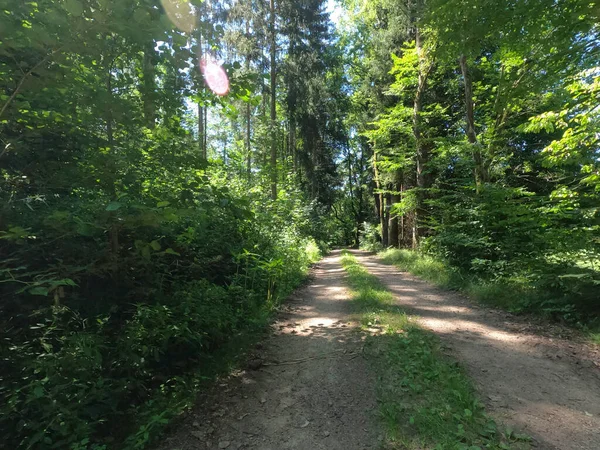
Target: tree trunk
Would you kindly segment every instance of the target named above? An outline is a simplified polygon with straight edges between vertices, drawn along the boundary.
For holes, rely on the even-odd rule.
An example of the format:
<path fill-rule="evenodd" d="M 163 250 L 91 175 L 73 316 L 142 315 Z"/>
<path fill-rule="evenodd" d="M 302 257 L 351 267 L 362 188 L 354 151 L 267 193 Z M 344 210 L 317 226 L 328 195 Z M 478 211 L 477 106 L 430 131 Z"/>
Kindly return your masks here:
<path fill-rule="evenodd" d="M 207 159 L 207 154 L 205 144 L 205 122 L 204 118 L 205 112 L 203 105 L 202 95 L 204 90 L 202 78 L 199 76 L 198 87 L 199 95 L 200 99 L 197 106 L 198 112 L 198 135 L 199 149 L 201 157 L 205 160 Z M 200 24 L 198 34 L 198 60 L 201 65 L 202 61 L 203 55 L 202 40 L 202 33 L 201 29 L 202 23 L 202 17 L 200 17 Z"/>
<path fill-rule="evenodd" d="M 246 165 L 247 179 L 250 180 L 251 178 L 251 163 L 252 159 L 251 146 L 251 107 L 250 103 L 247 103 L 246 108 L 246 146 L 247 158 Z"/>
<path fill-rule="evenodd" d="M 375 194 L 376 198 L 376 204 L 380 205 L 378 206 L 378 214 L 380 223 L 381 231 L 382 244 L 385 248 L 388 246 L 388 226 L 386 214 L 386 207 L 385 198 L 383 193 L 381 193 L 382 189 L 377 162 L 377 152 L 375 151 L 373 155 L 373 159 L 374 179 L 378 193 Z"/>
<path fill-rule="evenodd" d="M 388 243 L 390 247 L 399 248 L 399 234 L 398 217 L 390 211 L 388 224 L 388 234 L 389 232 Z M 391 202 L 391 206 L 396 203 L 393 194 L 390 198 Z"/>
<path fill-rule="evenodd" d="M 142 66 L 143 76 L 142 91 L 144 115 L 146 126 L 150 129 L 155 128 L 156 108 L 155 104 L 156 88 L 155 75 L 154 58 L 155 54 L 154 47 L 154 42 L 151 41 L 145 45 Z"/>
<path fill-rule="evenodd" d="M 375 212 L 378 218 L 378 220 L 380 220 L 381 214 L 381 198 L 379 194 L 377 193 L 374 194 Z"/>
<path fill-rule="evenodd" d="M 249 100 L 246 106 L 246 167 L 247 179 L 250 180 L 252 167 L 251 166 L 252 162 L 251 139 L 251 105 Z M 250 65 L 250 54 L 246 54 L 246 72 L 249 73 Z M 250 31 L 249 27 L 250 25 L 249 20 L 246 20 L 246 36 L 250 36 Z"/>
<path fill-rule="evenodd" d="M 311 127 L 310 132 L 311 136 L 308 148 L 311 149 L 312 173 L 311 180 L 311 184 L 312 198 L 316 198 L 318 190 L 317 176 L 318 166 L 318 141 L 313 133 L 315 132 L 315 127 Z"/>
<path fill-rule="evenodd" d="M 389 245 L 395 248 L 399 248 L 400 244 L 399 239 L 399 220 L 398 215 L 390 211 L 389 224 Z M 391 205 L 393 206 L 401 202 L 401 198 L 399 192 L 401 188 L 401 180 L 402 174 L 400 170 L 396 170 L 394 183 L 393 187 L 393 191 L 394 191 L 391 195 Z"/>
<path fill-rule="evenodd" d="M 400 234 L 399 239 L 399 247 L 405 247 L 406 245 L 406 232 L 405 234 L 406 220 L 404 213 L 403 215 L 399 217 L 399 230 Z M 402 201 L 404 193 L 404 183 L 401 183 L 400 187 L 400 191 L 399 195 L 400 201 Z"/>
<path fill-rule="evenodd" d="M 208 107 L 206 106 L 202 109 L 204 110 L 203 119 L 203 151 L 204 159 L 207 159 L 208 155 L 207 154 L 207 138 L 208 132 L 207 125 Z"/>
<path fill-rule="evenodd" d="M 293 161 L 293 173 L 297 175 L 298 173 L 298 158 L 296 146 L 296 123 L 294 118 L 290 117 L 289 131 L 290 149 L 292 155 Z"/>
<path fill-rule="evenodd" d="M 416 179 L 418 188 L 425 188 L 427 184 L 426 175 L 424 171 L 429 158 L 429 154 L 428 149 L 423 140 L 422 131 L 421 127 L 422 123 L 421 117 L 423 106 L 423 99 L 427 84 L 427 74 L 425 73 L 423 51 L 420 32 L 417 28 L 416 33 L 416 47 L 418 58 L 418 84 L 413 106 L 413 132 L 416 144 L 416 165 L 417 163 Z"/>
<path fill-rule="evenodd" d="M 204 146 L 204 119 L 203 115 L 204 113 L 204 109 L 199 101 L 197 109 L 198 111 L 198 139 L 200 155 L 204 160 L 207 157 Z"/>
<path fill-rule="evenodd" d="M 422 120 L 423 100 L 427 87 L 428 76 L 431 66 L 427 67 L 424 52 L 420 30 L 416 27 L 415 36 L 416 48 L 418 59 L 418 85 L 414 100 L 413 111 L 413 133 L 416 144 L 416 173 L 417 195 L 416 208 L 413 227 L 413 247 L 416 247 L 424 233 L 424 229 L 421 225 L 425 216 L 424 202 L 425 198 L 425 189 L 429 188 L 431 176 L 426 171 L 430 156 L 430 151 L 429 144 L 423 139 Z"/>
<path fill-rule="evenodd" d="M 270 84 L 271 82 L 270 91 L 271 103 L 270 108 L 271 130 L 271 145 L 270 158 L 271 180 L 271 196 L 273 200 L 277 199 L 277 154 L 276 131 L 276 47 L 275 24 L 275 0 L 270 0 Z"/>
<path fill-rule="evenodd" d="M 382 244 L 384 248 L 387 248 L 389 244 L 388 237 L 389 237 L 388 230 L 387 211 L 386 213 L 387 206 L 385 200 L 385 195 L 382 193 L 379 194 L 380 212 L 380 218 L 381 230 Z"/>
<path fill-rule="evenodd" d="M 484 166 L 483 158 L 481 152 L 477 139 L 474 116 L 474 107 L 472 81 L 469 70 L 466 56 L 462 54 L 459 60 L 460 66 L 464 81 L 465 106 L 466 114 L 466 122 L 467 126 L 466 131 L 467 138 L 469 143 L 472 147 L 473 158 L 475 166 L 474 175 L 477 191 L 479 192 L 483 183 L 488 180 L 487 172 Z"/>
<path fill-rule="evenodd" d="M 364 218 L 365 214 L 364 213 L 363 184 L 363 176 L 365 173 L 365 167 L 364 152 L 361 148 L 360 155 L 360 161 L 359 169 L 357 175 L 357 186 L 356 193 L 358 204 L 358 212 L 356 228 L 356 238 L 357 246 L 361 247 L 360 246 L 360 233 L 363 226 Z"/>
<path fill-rule="evenodd" d="M 355 226 L 354 232 L 355 238 L 353 247 L 358 249 L 359 245 L 359 233 L 361 220 L 360 211 L 357 207 L 355 203 L 355 199 L 354 174 L 352 168 L 353 167 L 351 155 L 351 148 L 349 142 L 346 140 L 345 146 L 347 150 L 348 183 L 352 213 L 353 213 Z M 358 185 L 356 190 L 357 195 L 360 190 L 360 185 Z"/>
<path fill-rule="evenodd" d="M 382 218 L 384 227 L 383 228 L 383 233 L 386 237 L 384 246 L 387 247 L 391 246 L 390 237 L 391 232 L 390 227 L 391 223 L 391 209 L 392 203 L 391 199 L 391 195 L 388 191 L 386 194 L 382 194 L 383 198 L 382 200 L 385 206 L 383 209 L 384 217 Z"/>
<path fill-rule="evenodd" d="M 114 136 L 112 108 L 113 100 L 112 73 L 113 62 L 108 65 L 106 84 L 107 93 L 108 100 L 106 106 L 106 120 L 107 136 L 109 148 L 109 159 L 108 170 L 111 172 L 108 174 L 109 182 L 108 187 L 112 201 L 117 201 L 118 197 L 116 188 L 117 174 L 116 156 L 114 146 Z M 119 226 L 115 211 L 109 211 L 109 226 L 108 233 L 110 253 L 110 258 L 112 262 L 112 269 L 115 277 L 118 277 L 118 272 L 119 234 Z"/>

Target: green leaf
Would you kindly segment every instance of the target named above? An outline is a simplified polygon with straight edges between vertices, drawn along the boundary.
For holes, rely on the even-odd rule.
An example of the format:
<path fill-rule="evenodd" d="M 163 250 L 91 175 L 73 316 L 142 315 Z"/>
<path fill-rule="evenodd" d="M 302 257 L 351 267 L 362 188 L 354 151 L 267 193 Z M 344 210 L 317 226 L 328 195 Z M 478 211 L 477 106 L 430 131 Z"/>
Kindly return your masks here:
<path fill-rule="evenodd" d="M 87 223 L 81 222 L 79 222 L 76 227 L 76 232 L 80 235 L 84 236 L 89 237 L 94 235 L 96 231 L 95 227 Z"/>
<path fill-rule="evenodd" d="M 44 396 L 44 390 L 42 386 L 36 386 L 34 389 L 33 393 L 36 398 L 40 398 Z"/>
<path fill-rule="evenodd" d="M 38 286 L 29 290 L 28 292 L 33 295 L 47 296 L 49 293 L 49 289 L 45 287 Z"/>
<path fill-rule="evenodd" d="M 158 202 L 157 205 L 158 208 L 162 208 L 168 206 L 169 206 L 170 202 L 168 201 L 160 201 L 162 202 Z"/>
<path fill-rule="evenodd" d="M 81 3 L 77 0 L 66 0 L 65 3 L 65 9 L 71 14 L 75 16 L 79 16 L 83 14 L 83 7 Z"/>
<path fill-rule="evenodd" d="M 181 256 L 180 253 L 179 253 L 175 251 L 171 248 L 167 248 L 165 251 L 165 254 L 170 254 L 178 256 Z"/>
<path fill-rule="evenodd" d="M 49 344 L 49 343 L 42 341 L 41 344 L 43 348 L 44 348 L 47 353 L 51 353 L 53 349 L 52 345 Z"/>
<path fill-rule="evenodd" d="M 563 274 L 565 275 L 560 275 L 557 277 L 562 279 L 566 278 L 570 278 L 581 279 L 590 277 L 590 275 L 588 274 Z"/>
<path fill-rule="evenodd" d="M 158 251 L 161 249 L 161 246 L 159 242 L 155 240 L 151 241 L 153 242 L 150 242 L 150 246 L 153 250 Z"/>
<path fill-rule="evenodd" d="M 122 206 L 123 205 L 119 202 L 112 202 L 108 204 L 106 208 L 106 211 L 115 211 L 121 208 Z"/>

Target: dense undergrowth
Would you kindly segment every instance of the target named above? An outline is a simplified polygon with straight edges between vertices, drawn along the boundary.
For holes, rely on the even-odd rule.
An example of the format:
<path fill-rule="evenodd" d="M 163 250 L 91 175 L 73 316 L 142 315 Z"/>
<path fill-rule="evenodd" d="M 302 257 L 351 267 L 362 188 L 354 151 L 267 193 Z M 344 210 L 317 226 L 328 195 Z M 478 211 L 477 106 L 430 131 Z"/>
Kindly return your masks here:
<path fill-rule="evenodd" d="M 245 345 L 262 330 L 271 310 L 298 284 L 334 234 L 326 216 L 338 181 L 333 160 L 345 135 L 321 118 L 325 106 L 335 113 L 328 83 L 309 97 L 301 85 L 293 92 L 305 102 L 313 101 L 310 113 L 284 108 L 286 85 L 300 78 L 282 75 L 297 56 L 288 59 L 283 48 L 268 68 L 259 54 L 282 31 L 263 22 L 267 5 L 245 9 L 239 22 L 227 18 L 234 5 L 214 4 L 220 13 L 196 17 L 206 2 L 176 2 L 153 0 L 39 0 L 12 3 L 0 10 L 0 214 L 0 447 L 8 449 L 63 450 L 143 449 L 169 421 L 193 403 L 197 392 L 219 373 L 226 372 Z M 207 70 L 206 51 L 228 89 L 227 95 L 216 95 L 203 76 Z M 297 146 L 291 153 L 282 130 L 298 116 Z M 336 77 L 325 76 L 326 66 L 303 72 L 303 79 L 327 80 L 333 90 Z M 276 69 L 282 76 L 267 88 L 264 75 Z M 253 31 L 241 42 L 234 37 L 251 21 Z M 312 21 L 327 24 L 327 17 L 315 16 Z M 193 21 L 182 27 L 184 11 Z M 328 39 L 325 25 L 319 39 Z M 309 14 L 311 6 L 304 5 L 301 13 Z M 286 32 L 300 26 L 288 23 Z M 270 105 L 276 117 L 267 118 Z"/>
<path fill-rule="evenodd" d="M 357 14 L 355 20 L 365 57 L 356 59 L 354 100 L 362 107 L 355 121 L 363 148 L 370 150 L 373 176 L 369 193 L 374 195 L 378 221 L 365 214 L 355 216 L 367 225 L 357 227 L 363 234 L 362 244 L 379 244 L 380 248 L 419 249 L 420 256 L 400 251 L 388 256 L 449 286 L 462 288 L 483 300 L 514 310 L 539 313 L 560 321 L 592 327 L 600 320 L 600 152 L 598 142 L 600 81 L 600 31 L 596 6 L 578 0 L 558 7 L 549 0 L 538 0 L 534 9 L 531 2 L 432 0 L 408 4 L 384 0 L 375 0 Z M 364 182 L 355 184 L 353 209 L 358 210 L 363 203 L 356 191 Z M 419 25 L 406 29 L 407 18 Z"/>
<path fill-rule="evenodd" d="M 353 293 L 353 301 L 360 315 L 362 325 L 365 329 L 376 332 L 368 336 L 366 345 L 378 378 L 377 387 L 380 416 L 385 426 L 389 448 L 408 449 L 432 448 L 444 450 L 527 448 L 527 437 L 499 430 L 493 420 L 486 415 L 483 406 L 478 399 L 471 383 L 462 368 L 443 354 L 439 341 L 433 334 L 423 329 L 399 307 L 393 304 L 393 296 L 378 279 L 360 265 L 355 257 L 346 251 L 341 262 L 349 276 L 348 280 Z"/>
<path fill-rule="evenodd" d="M 302 280 L 307 268 L 321 253 L 311 236 L 310 207 L 289 193 L 278 201 L 265 203 L 260 190 L 247 191 L 244 183 L 223 175 L 213 166 L 211 176 L 200 169 L 153 178 L 157 187 L 172 181 L 174 191 L 148 189 L 143 196 L 124 195 L 115 203 L 87 193 L 42 203 L 32 208 L 14 206 L 5 218 L 11 225 L 0 241 L 1 254 L 12 256 L 1 259 L 2 374 L 0 380 L 0 422 L 5 448 L 68 449 L 142 448 L 174 417 L 193 403 L 195 392 L 226 363 L 222 355 L 236 355 L 245 336 L 260 331 L 273 307 Z M 176 185 L 185 176 L 197 183 L 194 193 L 183 199 Z"/>

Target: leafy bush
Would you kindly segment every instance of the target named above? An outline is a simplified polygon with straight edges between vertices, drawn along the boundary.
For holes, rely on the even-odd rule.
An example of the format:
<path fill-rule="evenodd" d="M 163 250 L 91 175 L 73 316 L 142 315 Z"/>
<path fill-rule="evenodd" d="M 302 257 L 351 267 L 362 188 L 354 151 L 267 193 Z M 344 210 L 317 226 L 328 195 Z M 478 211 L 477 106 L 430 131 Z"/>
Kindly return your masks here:
<path fill-rule="evenodd" d="M 403 270 L 410 272 L 427 280 L 444 287 L 455 288 L 459 286 L 462 282 L 461 278 L 458 272 L 452 269 L 446 264 L 439 260 L 427 255 L 422 255 L 414 251 L 403 249 L 388 249 L 380 253 L 380 255 L 385 263 L 396 265 Z"/>
<path fill-rule="evenodd" d="M 248 193 L 242 184 L 221 177 L 217 169 L 210 179 L 203 171 L 176 174 L 196 181 L 193 195 L 182 199 L 176 189 L 158 201 L 152 188 L 143 197 L 123 196 L 118 201 L 105 203 L 103 198 L 89 194 L 67 209 L 62 207 L 73 199 L 44 203 L 35 210 L 14 207 L 7 219 L 12 225 L 3 232 L 0 250 L 12 257 L 0 261 L 2 332 L 3 345 L 0 351 L 4 367 L 0 384 L 0 423 L 6 444 L 12 448 L 64 449 L 143 448 L 167 422 L 193 402 L 193 393 L 202 387 L 201 381 L 214 375 L 214 358 L 239 336 L 264 324 L 269 311 L 302 280 L 309 265 L 320 258 L 320 248 L 301 226 L 310 222 L 311 208 L 304 203 L 300 194 L 267 204 L 261 192 Z M 171 174 L 156 178 L 168 184 Z M 45 245 L 52 244 L 53 253 L 46 253 Z M 292 223 L 287 219 L 291 213 L 297 218 Z"/>
<path fill-rule="evenodd" d="M 380 227 L 366 222 L 364 224 L 364 231 L 361 232 L 360 248 L 369 251 L 379 251 L 383 249 L 381 242 L 380 235 L 381 237 Z"/>
<path fill-rule="evenodd" d="M 378 254 L 386 264 L 393 264 L 426 280 L 443 287 L 462 290 L 478 301 L 504 308 L 513 312 L 536 312 L 551 318 L 582 326 L 591 322 L 585 319 L 585 311 L 597 315 L 598 307 L 594 295 L 597 284 L 593 275 L 586 273 L 582 274 L 564 275 L 567 268 L 558 269 L 562 275 L 544 272 L 528 276 L 511 276 L 511 272 L 493 272 L 486 277 L 485 272 L 461 270 L 436 256 L 403 249 L 388 249 Z"/>

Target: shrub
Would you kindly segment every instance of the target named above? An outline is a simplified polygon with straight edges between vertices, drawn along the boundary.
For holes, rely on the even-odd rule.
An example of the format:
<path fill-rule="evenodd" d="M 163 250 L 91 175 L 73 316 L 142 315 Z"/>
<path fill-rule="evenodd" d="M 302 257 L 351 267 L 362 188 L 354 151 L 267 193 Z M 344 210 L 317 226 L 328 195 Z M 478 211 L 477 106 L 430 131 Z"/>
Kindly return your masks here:
<path fill-rule="evenodd" d="M 160 202 L 125 197 L 107 207 L 103 198 L 91 196 L 65 211 L 34 215 L 15 213 L 9 220 L 15 223 L 27 218 L 29 229 L 15 225 L 1 236 L 0 250 L 13 256 L 0 262 L 0 291 L 2 295 L 0 326 L 3 344 L 0 354 L 4 365 L 0 380 L 0 424 L 6 447 L 15 448 L 98 450 L 113 448 L 141 449 L 175 416 L 193 403 L 194 394 L 218 371 L 217 356 L 227 354 L 228 346 L 239 337 L 264 325 L 269 312 L 302 280 L 309 265 L 320 258 L 320 249 L 307 231 L 312 208 L 298 196 L 267 203 L 261 193 L 246 193 L 246 186 L 215 176 L 211 179 L 192 173 L 186 174 L 198 183 L 193 194 Z M 53 243 L 53 253 L 45 253 L 45 243 Z"/>

